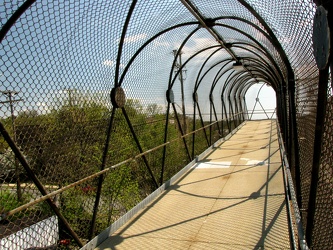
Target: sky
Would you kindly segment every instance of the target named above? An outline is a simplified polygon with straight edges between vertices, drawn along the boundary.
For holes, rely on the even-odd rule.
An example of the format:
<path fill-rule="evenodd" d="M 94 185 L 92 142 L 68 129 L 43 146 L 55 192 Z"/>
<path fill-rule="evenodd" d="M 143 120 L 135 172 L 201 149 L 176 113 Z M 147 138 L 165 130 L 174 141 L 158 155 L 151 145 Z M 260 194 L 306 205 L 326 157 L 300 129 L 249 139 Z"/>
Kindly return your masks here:
<path fill-rule="evenodd" d="M 91 96 L 99 96 L 108 104 L 110 91 L 114 84 L 115 69 L 119 38 L 126 15 L 119 15 L 121 9 L 128 10 L 128 4 L 118 4 L 113 8 L 109 8 L 104 11 L 96 12 L 92 9 L 91 1 L 77 1 L 73 5 L 66 2 L 59 3 L 49 3 L 43 6 L 38 2 L 14 25 L 1 45 L 0 50 L 0 79 L 1 83 L 0 91 L 13 90 L 20 92 L 16 97 L 23 100 L 15 103 L 15 112 L 34 109 L 41 113 L 47 113 L 53 108 L 58 108 L 70 89 L 77 89 Z M 177 49 L 180 43 L 195 26 L 191 26 L 172 31 L 158 38 L 145 49 L 137 58 L 124 81 L 123 87 L 128 98 L 137 99 L 147 104 L 154 103 L 166 106 L 165 93 L 173 58 L 172 50 Z M 125 65 L 138 48 L 155 32 L 154 27 L 145 27 L 141 30 L 132 29 L 130 26 L 124 41 L 124 46 L 122 60 L 120 66 L 120 73 L 124 70 Z M 204 30 L 200 30 L 189 41 L 183 49 L 185 61 L 189 55 L 211 43 L 213 38 Z M 263 87 L 260 97 L 261 104 L 270 108 L 276 104 L 271 93 Z M 201 52 L 187 68 L 188 73 L 197 72 L 197 69 L 208 55 Z M 257 87 L 252 87 L 247 96 L 248 109 L 250 110 L 257 94 Z M 9 105 L 1 105 L 0 110 L 0 116 L 9 116 Z M 190 76 L 185 81 L 186 86 L 193 86 Z M 142 20 L 135 19 L 139 23 L 147 23 L 146 17 L 141 15 Z M 179 93 L 179 84 L 176 80 L 175 91 Z M 200 95 L 206 95 L 206 89 L 200 89 Z M 193 109 L 193 105 L 187 105 L 187 111 Z M 6 97 L 2 94 L 0 101 L 5 101 Z M 101 7 L 108 3 L 101 1 Z M 206 113 L 209 105 L 205 105 Z M 181 13 L 182 9 L 174 11 Z M 31 15 L 32 11 L 38 15 Z M 191 98 L 190 91 L 187 98 Z M 196 67 L 196 71 L 190 70 Z"/>

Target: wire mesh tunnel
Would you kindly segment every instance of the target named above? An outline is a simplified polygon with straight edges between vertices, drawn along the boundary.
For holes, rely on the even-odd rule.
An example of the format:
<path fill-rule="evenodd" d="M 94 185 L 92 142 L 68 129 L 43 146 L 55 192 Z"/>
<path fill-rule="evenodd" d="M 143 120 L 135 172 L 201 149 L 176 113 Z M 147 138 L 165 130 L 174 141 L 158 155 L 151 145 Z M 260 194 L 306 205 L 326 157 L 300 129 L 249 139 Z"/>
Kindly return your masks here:
<path fill-rule="evenodd" d="M 308 243 L 312 249 L 332 249 L 333 221 L 333 156 L 331 59 L 330 54 L 332 18 L 332 1 L 289 0 L 285 1 L 242 0 L 216 1 L 183 0 L 159 1 L 64 1 L 2 0 L 0 7 L 1 24 L 0 99 L 1 136 L 0 141 L 0 247 L 21 248 L 69 245 L 73 248 L 81 247 L 119 218 L 209 147 L 247 120 L 276 118 L 280 125 Z M 276 96 L 268 97 L 268 104 L 261 101 L 269 89 Z M 247 105 L 254 100 L 254 106 Z"/>

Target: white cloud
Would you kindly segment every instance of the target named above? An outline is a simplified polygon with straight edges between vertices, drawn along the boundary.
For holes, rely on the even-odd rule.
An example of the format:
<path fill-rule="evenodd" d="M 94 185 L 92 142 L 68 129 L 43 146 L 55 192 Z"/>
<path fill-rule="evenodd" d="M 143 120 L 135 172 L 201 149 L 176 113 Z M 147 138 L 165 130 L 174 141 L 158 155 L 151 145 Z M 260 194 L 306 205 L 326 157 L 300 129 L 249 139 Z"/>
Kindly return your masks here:
<path fill-rule="evenodd" d="M 145 39 L 147 36 L 147 34 L 143 33 L 141 34 L 139 34 L 125 37 L 124 42 L 125 43 L 131 43 L 139 41 Z"/>
<path fill-rule="evenodd" d="M 184 54 L 185 53 L 189 53 L 190 54 L 199 50 L 203 48 L 208 45 L 218 44 L 210 38 L 202 37 L 194 37 L 191 41 L 190 45 L 186 45 L 183 49 Z"/>
<path fill-rule="evenodd" d="M 162 42 L 155 40 L 153 43 L 154 47 L 169 47 L 171 44 L 170 43 L 165 41 L 166 42 Z"/>
<path fill-rule="evenodd" d="M 48 104 L 44 102 L 36 102 L 36 106 L 39 112 L 43 114 L 46 114 L 49 110 L 50 112 L 50 108 Z"/>
<path fill-rule="evenodd" d="M 111 60 L 104 60 L 102 64 L 109 67 L 114 67 L 116 65 L 115 61 Z M 119 67 L 121 68 L 125 68 L 126 65 L 122 64 L 120 64 Z"/>
<path fill-rule="evenodd" d="M 101 64 L 111 67 L 113 67 L 115 63 L 113 62 L 115 61 L 110 60 L 106 60 Z"/>

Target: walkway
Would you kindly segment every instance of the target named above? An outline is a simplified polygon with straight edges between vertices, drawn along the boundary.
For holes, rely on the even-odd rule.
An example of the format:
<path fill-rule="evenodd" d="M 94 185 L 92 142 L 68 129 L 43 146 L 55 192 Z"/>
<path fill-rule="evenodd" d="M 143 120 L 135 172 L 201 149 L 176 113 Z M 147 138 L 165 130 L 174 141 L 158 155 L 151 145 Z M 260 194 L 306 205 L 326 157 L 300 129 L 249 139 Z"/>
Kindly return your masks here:
<path fill-rule="evenodd" d="M 249 121 L 233 136 L 221 145 L 189 171 L 184 176 L 144 209 L 133 219 L 100 245 L 96 250 L 107 249 L 199 249 L 289 249 L 289 237 L 282 171 L 275 121 L 263 120 L 265 121 Z"/>

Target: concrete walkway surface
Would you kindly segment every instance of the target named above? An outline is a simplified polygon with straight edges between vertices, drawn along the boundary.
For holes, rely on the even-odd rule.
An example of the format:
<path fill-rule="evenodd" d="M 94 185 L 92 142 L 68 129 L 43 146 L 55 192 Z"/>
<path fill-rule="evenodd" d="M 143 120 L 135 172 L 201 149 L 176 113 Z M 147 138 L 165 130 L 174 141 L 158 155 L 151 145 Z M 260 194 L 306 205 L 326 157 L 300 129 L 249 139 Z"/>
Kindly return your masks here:
<path fill-rule="evenodd" d="M 283 178 L 275 120 L 261 120 L 259 121 L 247 121 L 243 127 L 227 141 L 217 147 L 213 151 L 190 170 L 175 184 L 171 186 L 156 199 L 142 210 L 132 219 L 96 248 L 96 250 L 109 249 L 115 250 L 126 249 L 194 249 L 286 249 L 290 248 L 288 227 Z"/>

